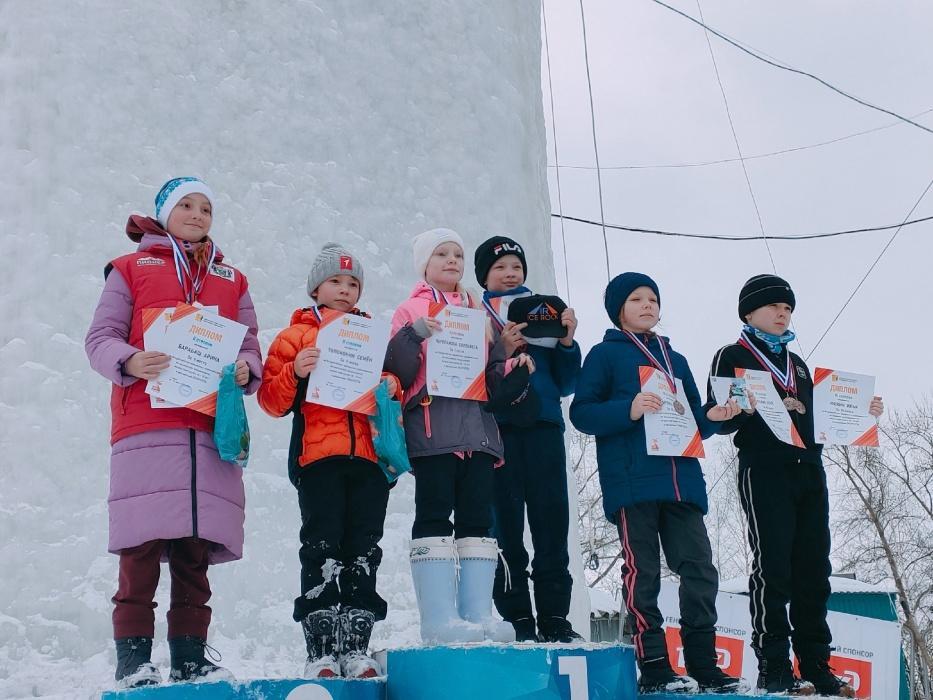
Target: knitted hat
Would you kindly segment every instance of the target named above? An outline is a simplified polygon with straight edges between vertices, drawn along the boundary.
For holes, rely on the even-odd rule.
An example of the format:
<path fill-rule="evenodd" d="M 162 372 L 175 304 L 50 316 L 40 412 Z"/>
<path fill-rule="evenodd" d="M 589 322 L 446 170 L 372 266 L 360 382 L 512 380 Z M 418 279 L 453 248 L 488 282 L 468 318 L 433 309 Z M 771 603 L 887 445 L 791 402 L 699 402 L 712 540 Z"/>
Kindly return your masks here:
<path fill-rule="evenodd" d="M 200 179 L 193 177 L 178 177 L 168 181 L 162 186 L 155 199 L 155 217 L 164 228 L 172 211 L 182 198 L 190 194 L 199 193 L 205 196 L 213 205 L 214 195 L 210 188 Z"/>
<path fill-rule="evenodd" d="M 454 242 L 465 250 L 465 246 L 461 237 L 457 232 L 447 228 L 436 228 L 424 232 L 413 238 L 413 260 L 415 272 L 419 279 L 424 279 L 427 264 L 436 248 L 445 242 Z"/>
<path fill-rule="evenodd" d="M 774 303 L 786 303 L 794 310 L 796 303 L 795 296 L 788 282 L 778 276 L 769 274 L 763 274 L 752 277 L 745 283 L 740 292 L 738 304 L 738 314 L 743 323 L 748 314 L 763 306 Z"/>
<path fill-rule="evenodd" d="M 657 295 L 659 307 L 661 300 L 659 289 L 655 281 L 645 274 L 636 272 L 625 272 L 618 275 L 610 281 L 606 288 L 604 298 L 605 308 L 613 324 L 619 327 L 619 316 L 624 303 L 635 289 L 644 286 L 648 287 Z"/>
<path fill-rule="evenodd" d="M 475 273 L 477 281 L 482 287 L 486 289 L 486 281 L 490 269 L 500 257 L 507 255 L 516 255 L 522 264 L 523 274 L 527 278 L 527 263 L 523 249 L 517 242 L 510 238 L 503 236 L 493 236 L 479 245 L 474 255 Z"/>
<path fill-rule="evenodd" d="M 322 249 L 315 259 L 312 264 L 307 283 L 307 289 L 308 295 L 314 298 L 314 292 L 325 280 L 337 275 L 350 275 L 358 280 L 361 294 L 364 281 L 364 273 L 361 261 L 338 243 L 330 242 L 324 244 Z"/>

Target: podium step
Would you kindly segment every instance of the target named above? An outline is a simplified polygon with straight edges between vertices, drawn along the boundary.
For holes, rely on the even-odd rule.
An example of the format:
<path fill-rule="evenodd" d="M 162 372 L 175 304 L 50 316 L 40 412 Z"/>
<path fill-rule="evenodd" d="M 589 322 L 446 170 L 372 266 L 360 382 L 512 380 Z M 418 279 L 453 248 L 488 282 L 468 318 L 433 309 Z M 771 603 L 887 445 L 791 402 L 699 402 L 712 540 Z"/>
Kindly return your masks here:
<path fill-rule="evenodd" d="M 388 651 L 388 700 L 634 700 L 636 693 L 634 651 L 629 647 L 588 644 L 555 644 L 551 645 L 513 644 L 401 649 Z"/>
<path fill-rule="evenodd" d="M 197 700 L 386 700 L 386 691 L 384 679 L 372 680 L 340 680 L 263 679 L 230 684 L 225 682 L 166 684 L 129 690 L 104 692 L 100 700 L 186 700 L 190 698 Z"/>

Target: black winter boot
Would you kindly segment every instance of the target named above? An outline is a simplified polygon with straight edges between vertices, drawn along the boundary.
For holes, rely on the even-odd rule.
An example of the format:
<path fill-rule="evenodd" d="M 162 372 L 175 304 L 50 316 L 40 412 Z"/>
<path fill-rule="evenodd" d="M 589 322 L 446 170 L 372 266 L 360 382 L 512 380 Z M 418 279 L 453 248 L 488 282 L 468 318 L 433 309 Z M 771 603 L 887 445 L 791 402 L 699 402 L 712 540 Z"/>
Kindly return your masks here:
<path fill-rule="evenodd" d="M 511 621 L 513 627 L 515 632 L 516 642 L 539 642 L 536 630 L 536 624 L 534 618 L 526 617 Z"/>
<path fill-rule="evenodd" d="M 162 680 L 161 674 L 151 662 L 151 651 L 153 639 L 145 637 L 130 637 L 115 640 L 117 659 L 115 678 L 120 688 L 134 688 L 144 686 L 161 684 Z"/>
<path fill-rule="evenodd" d="M 539 616 L 537 621 L 539 641 L 546 643 L 571 643 L 583 640 L 582 636 L 575 632 L 567 619 L 563 617 L 555 616 Z"/>
<path fill-rule="evenodd" d="M 698 687 L 696 682 L 688 676 L 680 676 L 674 672 L 667 656 L 640 663 L 640 675 L 638 683 L 639 694 L 663 693 L 676 694 L 686 694 L 695 693 Z"/>
<path fill-rule="evenodd" d="M 740 678 L 736 678 L 729 676 L 716 666 L 702 668 L 692 668 L 688 669 L 689 677 L 695 680 L 699 687 L 700 693 L 725 694 L 730 694 L 739 692 L 742 682 Z"/>
<path fill-rule="evenodd" d="M 760 658 L 757 688 L 771 694 L 794 696 L 807 696 L 815 693 L 813 684 L 795 677 L 789 658 L 778 659 Z"/>
<path fill-rule="evenodd" d="M 205 650 L 213 654 L 217 654 L 217 661 L 221 660 L 220 655 L 201 638 L 188 635 L 167 640 L 170 648 L 171 664 L 170 679 L 174 682 L 183 682 L 203 680 L 218 681 L 235 681 L 234 676 L 230 671 L 217 665 L 205 657 Z"/>
<path fill-rule="evenodd" d="M 307 652 L 307 659 L 304 670 L 304 678 L 308 679 L 319 678 L 331 678 L 340 676 L 340 668 L 337 657 L 338 649 L 338 636 L 340 632 L 340 625 L 337 608 L 333 607 L 311 612 L 301 620 L 301 624 L 305 639 Z"/>
<path fill-rule="evenodd" d="M 345 678 L 374 678 L 381 675 L 381 669 L 377 661 L 367 654 L 368 646 L 375 620 L 374 612 L 357 608 L 341 609 L 340 616 L 339 661 L 342 674 Z"/>
<path fill-rule="evenodd" d="M 855 690 L 851 685 L 835 675 L 827 660 L 805 660 L 801 659 L 799 665 L 801 678 L 813 684 L 816 694 L 834 697 L 855 698 Z"/>

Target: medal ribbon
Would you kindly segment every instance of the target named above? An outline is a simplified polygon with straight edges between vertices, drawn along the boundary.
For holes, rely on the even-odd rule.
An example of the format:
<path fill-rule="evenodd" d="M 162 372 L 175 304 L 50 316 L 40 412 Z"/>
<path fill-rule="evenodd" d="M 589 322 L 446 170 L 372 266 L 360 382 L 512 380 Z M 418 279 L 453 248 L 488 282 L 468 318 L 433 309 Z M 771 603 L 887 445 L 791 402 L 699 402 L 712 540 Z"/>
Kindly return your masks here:
<path fill-rule="evenodd" d="M 216 249 L 212 240 L 210 242 L 210 255 L 207 264 L 199 270 L 197 277 L 192 276 L 191 269 L 186 253 L 181 248 L 172 234 L 166 234 L 172 249 L 177 278 L 188 303 L 194 303 L 205 281 L 210 268 L 214 263 L 216 256 Z"/>
<path fill-rule="evenodd" d="M 450 303 L 444 293 L 444 292 L 429 284 L 428 286 L 432 293 L 435 303 L 440 303 L 447 305 Z M 460 294 L 462 300 L 467 303 L 459 304 L 462 306 L 470 307 L 470 297 L 468 292 L 465 291 Z"/>
<path fill-rule="evenodd" d="M 634 333 L 623 329 L 623 331 L 636 345 L 649 360 L 655 368 L 659 370 L 665 377 L 670 388 L 673 394 L 677 394 L 676 384 L 674 380 L 674 375 L 672 365 L 664 339 L 659 335 L 656 336 L 658 340 L 666 366 L 662 366 L 644 343 Z"/>
<path fill-rule="evenodd" d="M 503 329 L 506 321 L 499 312 L 503 300 L 508 299 L 510 303 L 518 298 L 531 295 L 531 291 L 524 286 L 520 286 L 512 290 L 506 294 L 498 294 L 495 296 L 489 296 L 490 292 L 486 292 L 483 296 L 483 304 L 490 316 L 493 323 L 500 332 Z M 494 300 L 499 302 L 493 306 Z"/>
<path fill-rule="evenodd" d="M 785 371 L 783 372 L 758 348 L 754 344 L 748 337 L 746 333 L 742 331 L 738 343 L 750 351 L 762 366 L 769 371 L 773 378 L 788 394 L 796 396 L 796 379 L 789 349 L 787 351 L 787 366 Z"/>

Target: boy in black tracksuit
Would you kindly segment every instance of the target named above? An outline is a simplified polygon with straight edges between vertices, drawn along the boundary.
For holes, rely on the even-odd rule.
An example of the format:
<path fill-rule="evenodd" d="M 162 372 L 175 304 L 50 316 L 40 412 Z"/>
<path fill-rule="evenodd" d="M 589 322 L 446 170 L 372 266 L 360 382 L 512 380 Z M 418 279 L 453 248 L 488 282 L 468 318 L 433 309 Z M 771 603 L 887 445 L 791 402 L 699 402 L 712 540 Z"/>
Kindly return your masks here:
<path fill-rule="evenodd" d="M 540 401 L 540 410 L 531 425 L 518 424 L 507 415 L 497 415 L 505 452 L 504 464 L 495 470 L 495 534 L 509 569 L 511 586 L 507 586 L 501 560 L 496 573 L 494 600 L 497 610 L 515 629 L 517 641 L 569 642 L 581 639 L 568 622 L 572 583 L 567 544 L 569 517 L 563 418 L 559 400 L 573 393 L 581 364 L 581 350 L 573 338 L 577 323 L 572 309 L 563 310 L 560 319 L 568 334 L 563 338 L 524 338 L 520 332 L 528 325 L 507 322 L 507 308 L 513 299 L 532 295 L 523 285 L 528 270 L 523 248 L 511 238 L 495 236 L 480 244 L 475 253 L 475 272 L 478 283 L 485 288 L 484 305 L 495 330 L 501 335 L 509 356 L 521 348 L 533 359 L 536 368 L 530 382 Z M 531 564 L 538 632 L 528 586 L 528 557 L 523 540 L 526 507 L 534 552 Z"/>
<path fill-rule="evenodd" d="M 738 484 L 741 502 L 748 521 L 748 537 L 753 556 L 749 585 L 753 646 L 759 661 L 758 687 L 773 692 L 787 692 L 793 695 L 825 694 L 854 698 L 854 689 L 834 675 L 829 666 L 831 634 L 826 620 L 830 583 L 830 540 L 827 485 L 821 459 L 822 446 L 814 441 L 813 414 L 813 383 L 806 362 L 787 348 L 794 335 L 789 326 L 796 299 L 787 281 L 772 275 L 759 275 L 747 281 L 739 296 L 739 315 L 745 325 L 738 341 L 719 350 L 713 359 L 710 376 L 735 377 L 737 368 L 769 371 L 804 446 L 799 448 L 779 440 L 760 416 L 749 410 L 722 424 L 720 434 L 734 433 L 739 461 Z M 789 658 L 791 640 L 802 680 L 794 677 Z M 872 402 L 872 415 L 881 415 L 880 398 Z M 710 383 L 707 407 L 716 404 Z M 790 603 L 790 619 L 785 607 Z"/>

